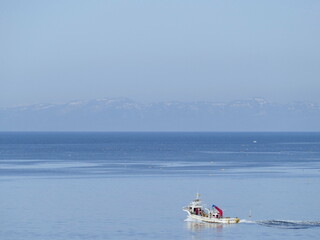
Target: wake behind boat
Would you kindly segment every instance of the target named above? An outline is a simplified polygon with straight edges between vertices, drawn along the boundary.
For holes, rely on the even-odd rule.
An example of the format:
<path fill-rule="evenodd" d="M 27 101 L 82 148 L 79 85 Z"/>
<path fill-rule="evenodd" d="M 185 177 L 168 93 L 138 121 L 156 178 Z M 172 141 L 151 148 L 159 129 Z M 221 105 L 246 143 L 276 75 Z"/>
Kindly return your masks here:
<path fill-rule="evenodd" d="M 187 212 L 189 217 L 195 220 L 211 223 L 219 223 L 228 224 L 237 223 L 241 222 L 239 218 L 235 218 L 225 217 L 223 215 L 223 211 L 218 207 L 214 205 L 212 205 L 212 209 L 204 208 L 202 205 L 202 203 L 200 198 L 200 194 L 197 194 L 196 199 L 192 201 L 189 205 L 183 208 L 183 210 Z"/>

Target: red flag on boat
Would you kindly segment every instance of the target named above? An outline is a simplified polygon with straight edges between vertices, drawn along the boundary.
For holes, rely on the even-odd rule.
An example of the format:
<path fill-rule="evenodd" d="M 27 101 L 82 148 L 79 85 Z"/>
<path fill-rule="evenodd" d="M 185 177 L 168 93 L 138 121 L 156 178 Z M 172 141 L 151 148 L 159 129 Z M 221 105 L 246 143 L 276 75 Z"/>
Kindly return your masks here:
<path fill-rule="evenodd" d="M 220 217 L 223 217 L 223 211 L 218 207 L 214 205 L 212 205 L 212 208 L 215 208 L 219 213 Z"/>

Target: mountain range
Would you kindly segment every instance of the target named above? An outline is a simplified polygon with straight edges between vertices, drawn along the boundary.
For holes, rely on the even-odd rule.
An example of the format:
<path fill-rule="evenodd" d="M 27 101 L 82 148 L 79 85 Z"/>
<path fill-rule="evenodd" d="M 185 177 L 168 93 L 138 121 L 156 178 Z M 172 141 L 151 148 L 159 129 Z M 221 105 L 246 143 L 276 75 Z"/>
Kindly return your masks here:
<path fill-rule="evenodd" d="M 320 131 L 320 105 L 316 103 L 298 102 L 287 104 L 272 103 L 262 98 L 257 98 L 227 102 L 184 102 L 172 101 L 147 104 L 139 103 L 133 100 L 125 98 L 102 98 L 104 99 L 84 100 L 74 101 L 61 104 L 41 104 L 4 108 L 0 108 L 0 131 Z"/>

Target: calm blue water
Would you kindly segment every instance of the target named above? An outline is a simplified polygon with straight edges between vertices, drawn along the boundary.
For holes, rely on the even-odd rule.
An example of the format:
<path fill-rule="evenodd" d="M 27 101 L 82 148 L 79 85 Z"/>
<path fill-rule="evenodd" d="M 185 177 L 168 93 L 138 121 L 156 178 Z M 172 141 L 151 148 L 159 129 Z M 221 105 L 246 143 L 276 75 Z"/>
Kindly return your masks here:
<path fill-rule="evenodd" d="M 0 233 L 0 240 L 39 239 L 196 239 L 317 239 L 320 233 L 320 133 L 0 133 L 0 216 L 1 220 Z M 186 220 L 186 215 L 182 210 L 194 197 L 197 192 L 201 192 L 203 201 L 209 206 L 213 203 L 224 209 L 225 215 L 242 218 L 242 222 L 235 225 L 205 224 Z"/>

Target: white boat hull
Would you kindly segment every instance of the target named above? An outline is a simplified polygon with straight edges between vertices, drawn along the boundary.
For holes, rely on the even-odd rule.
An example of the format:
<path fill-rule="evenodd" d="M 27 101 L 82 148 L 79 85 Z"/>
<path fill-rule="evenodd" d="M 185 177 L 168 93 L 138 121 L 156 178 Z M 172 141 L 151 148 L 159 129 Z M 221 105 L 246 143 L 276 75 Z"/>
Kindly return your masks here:
<path fill-rule="evenodd" d="M 188 212 L 189 213 L 189 217 L 195 220 L 209 223 L 213 223 L 230 224 L 239 223 L 240 221 L 240 219 L 238 218 L 233 218 L 227 217 L 217 218 L 211 217 L 213 218 L 191 214 Z"/>

